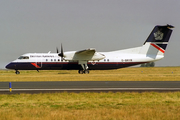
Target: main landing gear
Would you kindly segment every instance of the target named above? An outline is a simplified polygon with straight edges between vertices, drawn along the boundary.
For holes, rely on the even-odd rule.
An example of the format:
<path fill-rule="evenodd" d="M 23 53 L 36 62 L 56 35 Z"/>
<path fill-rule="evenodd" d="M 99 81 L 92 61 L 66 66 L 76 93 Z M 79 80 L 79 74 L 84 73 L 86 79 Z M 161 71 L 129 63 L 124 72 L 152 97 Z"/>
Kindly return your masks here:
<path fill-rule="evenodd" d="M 89 70 L 79 70 L 78 73 L 81 74 L 89 74 Z"/>
<path fill-rule="evenodd" d="M 16 69 L 15 74 L 19 74 L 21 73 L 17 70 Z"/>
<path fill-rule="evenodd" d="M 88 65 L 87 67 L 87 62 L 85 61 L 82 62 L 81 60 L 81 64 L 80 62 L 82 69 L 81 69 L 77 72 L 80 74 L 89 74 Z"/>

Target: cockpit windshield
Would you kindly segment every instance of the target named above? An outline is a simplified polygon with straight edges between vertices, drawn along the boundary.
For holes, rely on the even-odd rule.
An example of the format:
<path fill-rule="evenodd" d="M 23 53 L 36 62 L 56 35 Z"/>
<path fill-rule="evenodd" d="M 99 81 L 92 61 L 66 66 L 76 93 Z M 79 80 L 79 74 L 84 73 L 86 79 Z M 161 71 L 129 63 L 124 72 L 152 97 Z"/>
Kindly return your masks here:
<path fill-rule="evenodd" d="M 29 59 L 29 57 L 27 56 L 21 56 L 17 59 Z"/>

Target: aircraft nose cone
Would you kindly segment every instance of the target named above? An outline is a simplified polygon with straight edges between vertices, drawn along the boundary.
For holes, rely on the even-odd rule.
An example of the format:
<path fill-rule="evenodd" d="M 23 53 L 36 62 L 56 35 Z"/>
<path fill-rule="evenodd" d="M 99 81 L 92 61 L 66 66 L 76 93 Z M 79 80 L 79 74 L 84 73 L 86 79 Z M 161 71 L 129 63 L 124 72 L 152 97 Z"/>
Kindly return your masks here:
<path fill-rule="evenodd" d="M 6 65 L 6 68 L 9 69 L 14 69 L 15 68 L 13 64 L 12 66 L 12 63 L 10 63 Z"/>

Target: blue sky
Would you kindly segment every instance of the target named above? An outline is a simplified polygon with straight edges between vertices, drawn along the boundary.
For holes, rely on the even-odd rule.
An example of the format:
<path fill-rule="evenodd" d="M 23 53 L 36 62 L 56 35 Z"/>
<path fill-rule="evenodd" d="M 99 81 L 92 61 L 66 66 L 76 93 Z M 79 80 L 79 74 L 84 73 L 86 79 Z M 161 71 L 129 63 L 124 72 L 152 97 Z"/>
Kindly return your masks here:
<path fill-rule="evenodd" d="M 17 58 L 21 55 L 25 53 L 56 52 L 56 47 L 60 47 L 60 44 L 63 43 L 64 51 L 79 50 L 90 48 L 95 48 L 99 52 L 118 50 L 128 48 L 141 46 L 144 42 L 156 24 L 157 25 L 161 25 L 170 24 L 176 27 L 173 32 L 163 60 L 156 62 L 156 66 L 180 66 L 179 58 L 180 32 L 180 16 L 179 12 L 180 4 L 180 0 L 107 0 L 50 0 L 26 0 L 28 1 L 20 0 L 1 0 L 0 3 L 0 65 L 1 70 L 9 62 Z"/>

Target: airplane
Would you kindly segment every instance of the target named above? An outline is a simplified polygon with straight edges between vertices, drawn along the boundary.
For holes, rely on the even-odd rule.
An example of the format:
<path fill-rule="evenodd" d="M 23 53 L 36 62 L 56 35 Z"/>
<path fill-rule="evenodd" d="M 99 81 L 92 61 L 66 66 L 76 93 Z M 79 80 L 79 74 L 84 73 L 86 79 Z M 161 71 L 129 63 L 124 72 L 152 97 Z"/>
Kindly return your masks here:
<path fill-rule="evenodd" d="M 63 47 L 61 43 L 61 53 L 57 48 L 57 53 L 50 53 L 52 52 L 44 53 L 29 53 L 21 55 L 19 58 L 11 62 L 7 65 L 6 66 L 7 69 L 14 69 L 16 74 L 20 74 L 19 70 L 37 70 L 39 73 L 39 70 L 78 70 L 79 75 L 80 74 L 89 74 L 89 70 L 106 70 L 122 68 L 140 64 L 156 61 L 161 59 L 164 58 L 164 54 L 170 38 L 171 34 L 173 30 L 170 28 L 174 28 L 174 26 L 168 24 L 163 26 L 159 25 L 155 26 L 154 28 L 142 46 L 121 50 L 112 51 L 108 52 L 97 52 L 94 48 L 84 49 L 86 50 L 75 51 L 63 52 Z"/>

